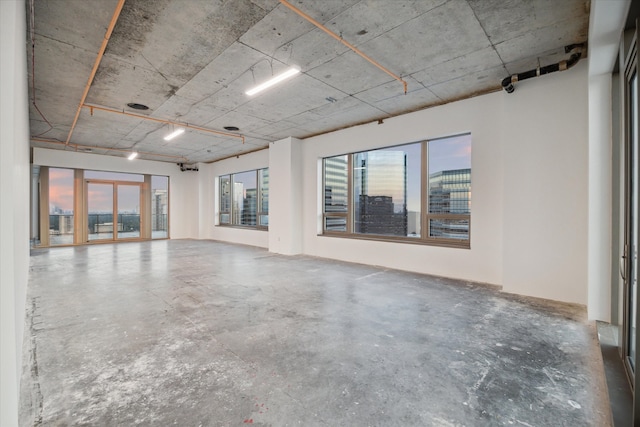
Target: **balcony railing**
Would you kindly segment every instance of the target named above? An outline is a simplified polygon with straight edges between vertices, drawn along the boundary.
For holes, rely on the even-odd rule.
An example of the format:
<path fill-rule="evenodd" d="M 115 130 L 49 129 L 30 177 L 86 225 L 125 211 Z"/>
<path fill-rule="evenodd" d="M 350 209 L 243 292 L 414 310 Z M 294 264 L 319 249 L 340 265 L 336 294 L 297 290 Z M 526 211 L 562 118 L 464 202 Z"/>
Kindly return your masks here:
<path fill-rule="evenodd" d="M 49 214 L 49 235 L 50 245 L 74 244 L 74 214 Z M 87 227 L 89 241 L 93 240 L 114 239 L 114 230 L 113 215 L 108 213 L 96 213 L 87 215 Z M 131 238 L 140 237 L 140 214 L 123 213 L 116 216 L 116 229 L 118 238 Z M 168 238 L 168 214 L 151 215 L 151 224 L 152 238 Z"/>
<path fill-rule="evenodd" d="M 134 238 L 140 236 L 140 214 L 118 214 L 116 218 L 116 224 L 114 228 L 113 215 L 106 213 L 102 214 L 98 213 L 96 214 L 88 214 L 87 219 L 88 234 L 89 240 L 114 239 L 114 231 L 116 231 L 118 238 Z"/>

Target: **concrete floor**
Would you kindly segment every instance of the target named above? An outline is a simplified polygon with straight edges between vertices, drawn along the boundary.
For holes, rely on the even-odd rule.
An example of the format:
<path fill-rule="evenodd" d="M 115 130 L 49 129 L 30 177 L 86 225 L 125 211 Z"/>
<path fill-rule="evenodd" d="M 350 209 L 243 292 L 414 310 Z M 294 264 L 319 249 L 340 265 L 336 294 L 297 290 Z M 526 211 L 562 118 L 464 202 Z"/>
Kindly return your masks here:
<path fill-rule="evenodd" d="M 262 249 L 205 241 L 175 240 L 34 250 L 32 254 L 21 401 L 21 425 L 136 425 L 223 426 L 257 425 L 352 426 L 609 426 L 610 413 L 594 325 L 585 321 L 583 308 L 505 295 L 487 287 L 440 278 L 312 258 L 276 256 Z"/>

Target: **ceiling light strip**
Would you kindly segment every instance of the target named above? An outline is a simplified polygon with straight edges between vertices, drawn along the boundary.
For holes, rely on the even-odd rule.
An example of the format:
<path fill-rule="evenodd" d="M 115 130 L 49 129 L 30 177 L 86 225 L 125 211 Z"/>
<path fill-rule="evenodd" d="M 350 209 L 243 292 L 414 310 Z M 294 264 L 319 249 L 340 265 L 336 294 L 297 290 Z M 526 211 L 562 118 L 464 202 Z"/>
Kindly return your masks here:
<path fill-rule="evenodd" d="M 108 151 L 113 151 L 127 153 L 131 154 L 133 151 L 129 149 L 108 148 L 108 147 L 85 145 L 73 143 L 66 144 L 66 143 L 61 141 L 51 140 L 43 138 L 38 138 L 32 137 L 31 141 L 39 143 L 51 144 L 58 145 L 63 145 L 72 148 L 76 150 L 89 148 L 90 149 L 94 149 Z M 161 157 L 182 160 L 185 162 L 190 162 L 187 158 L 183 156 L 162 154 L 147 152 L 135 151 L 140 155 L 156 157 Z"/>
<path fill-rule="evenodd" d="M 300 73 L 300 69 L 296 67 L 292 67 L 286 71 L 249 90 L 244 93 L 250 96 L 254 95 L 283 81 L 299 73 Z"/>
<path fill-rule="evenodd" d="M 124 4 L 125 0 L 119 0 L 102 42 L 98 55 L 94 63 L 94 65 L 84 90 L 68 135 L 65 144 L 68 145 L 79 117 L 82 107 L 84 104 L 98 68 L 100 64 L 110 38 Z"/>
<path fill-rule="evenodd" d="M 154 121 L 155 122 L 174 125 L 203 132 L 216 134 L 241 139 L 244 145 L 245 137 L 242 135 L 219 131 L 185 123 L 176 122 L 133 113 L 92 104 L 84 104 L 83 107 L 88 108 L 93 112 L 93 110 L 103 111 L 133 117 L 144 120 Z"/>
<path fill-rule="evenodd" d="M 184 128 L 178 128 L 163 138 L 164 140 L 169 141 L 184 133 L 185 132 Z"/>
<path fill-rule="evenodd" d="M 403 84 L 404 92 L 406 95 L 407 91 L 407 82 L 397 75 L 378 63 L 354 46 L 345 40 L 340 36 L 336 34 L 307 14 L 294 6 L 285 0 L 280 0 L 280 3 L 293 11 L 343 44 L 369 62 L 377 67 L 384 72 Z"/>

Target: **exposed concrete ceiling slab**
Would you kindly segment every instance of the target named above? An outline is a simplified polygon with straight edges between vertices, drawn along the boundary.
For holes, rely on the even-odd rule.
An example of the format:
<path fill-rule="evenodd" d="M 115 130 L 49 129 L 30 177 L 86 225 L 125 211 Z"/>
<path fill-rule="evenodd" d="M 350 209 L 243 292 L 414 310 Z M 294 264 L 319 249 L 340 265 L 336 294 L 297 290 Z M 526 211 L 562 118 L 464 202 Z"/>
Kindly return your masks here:
<path fill-rule="evenodd" d="M 266 91 L 255 96 L 252 100 L 239 107 L 236 111 L 244 113 L 270 121 L 276 121 L 285 119 L 294 115 L 302 111 L 307 111 L 331 102 L 326 98 L 340 99 L 346 95 L 337 90 L 313 78 L 303 74 L 292 78 L 286 85 L 282 85 L 277 91 Z"/>
<path fill-rule="evenodd" d="M 333 39 L 320 29 L 314 29 L 283 45 L 274 53 L 274 58 L 284 63 L 295 66 L 307 71 L 311 70 L 330 61 L 337 56 L 341 55 L 349 51 L 349 48 L 345 46 L 337 40 Z"/>
<path fill-rule="evenodd" d="M 423 85 L 427 87 L 435 84 L 439 84 L 459 78 L 469 74 L 473 74 L 488 68 L 494 68 L 504 64 L 493 47 L 487 47 L 462 56 L 457 57 L 450 60 L 438 63 L 411 75 L 411 77 L 418 81 Z"/>
<path fill-rule="evenodd" d="M 212 120 L 225 115 L 230 111 L 226 109 L 207 104 L 203 102 L 198 102 L 176 95 L 174 95 L 153 112 L 155 117 L 177 122 L 201 125 L 205 125 Z"/>
<path fill-rule="evenodd" d="M 175 93 L 177 87 L 156 70 L 127 63 L 115 58 L 104 56 L 86 102 L 116 108 L 125 108 L 127 103 L 134 102 L 149 106 L 153 111 L 158 108 Z"/>
<path fill-rule="evenodd" d="M 116 114 L 82 109 L 69 146 L 58 143 L 67 137 L 117 1 L 87 2 L 83 0 L 48 1 L 34 0 L 33 28 L 35 52 L 28 46 L 29 58 L 35 58 L 35 76 L 30 62 L 30 97 L 34 92 L 38 109 L 31 105 L 30 114 L 33 145 L 70 150 L 74 144 L 94 146 L 93 152 L 124 156 L 129 149 L 144 152 L 141 158 L 170 161 L 207 162 L 266 147 L 272 141 L 290 136 L 303 138 L 499 89 L 503 77 L 569 58 L 563 46 L 587 41 L 589 11 L 586 0 L 372 0 L 290 1 L 294 5 L 409 84 L 405 95 L 402 83 L 370 63 L 277 0 L 126 0 L 85 102 L 154 118 L 223 131 L 225 126 L 237 126 L 246 143 L 237 137 L 190 130 L 172 142 L 163 140 L 171 125 Z M 272 89 L 249 98 L 245 91 L 294 65 L 300 67 L 303 73 Z M 147 111 L 132 110 L 127 104 L 133 102 L 149 106 Z"/>
<path fill-rule="evenodd" d="M 359 46 L 412 20 L 417 19 L 422 15 L 444 4 L 448 0 L 414 0 L 408 1 L 404 0 L 390 1 L 367 0 L 361 1 L 334 18 L 326 26 L 335 33 L 340 35 L 354 45 Z"/>
<path fill-rule="evenodd" d="M 345 95 L 351 95 L 362 91 L 385 83 L 394 79 L 387 74 L 374 66 L 352 51 L 349 51 L 309 71 L 306 73 L 329 86 L 341 91 Z M 403 91 L 401 83 L 397 83 L 399 90 Z"/>
<path fill-rule="evenodd" d="M 562 47 L 583 41 L 587 39 L 588 31 L 588 19 L 575 19 L 573 20 L 560 22 L 551 26 L 529 32 L 515 38 L 500 43 L 496 45 L 496 50 L 504 62 L 508 63 L 524 59 L 528 57 L 536 57 L 549 50 L 549 46 L 553 46 Z M 525 51 L 521 50 L 523 45 L 529 48 Z"/>
<path fill-rule="evenodd" d="M 440 84 L 430 86 L 429 89 L 437 96 L 441 99 L 447 101 L 452 101 L 473 95 L 482 94 L 500 87 L 500 82 L 507 74 L 506 70 L 503 65 L 471 74 L 466 75 L 456 79 Z"/>
<path fill-rule="evenodd" d="M 79 49 L 70 44 L 44 37 L 38 37 L 35 54 L 35 81 L 42 85 L 36 87 L 35 91 L 37 104 L 42 110 L 47 112 L 47 118 L 56 123 L 71 124 L 75 115 L 78 104 L 92 69 L 95 53 L 83 49 Z M 33 86 L 30 84 L 30 96 L 33 100 Z"/>
<path fill-rule="evenodd" d="M 177 95 L 196 101 L 200 101 L 215 94 L 217 92 L 231 84 L 238 78 L 249 71 L 253 67 L 266 60 L 267 64 L 269 64 L 264 55 L 256 50 L 241 43 L 235 42 L 224 51 L 177 91 Z"/>
<path fill-rule="evenodd" d="M 239 132 L 245 133 L 252 132 L 269 125 L 273 123 L 273 122 L 236 111 L 231 111 L 206 123 L 207 128 L 219 129 L 223 129 L 227 126 L 235 126 L 241 129 Z"/>
<path fill-rule="evenodd" d="M 35 16 L 46 16 L 46 19 L 38 19 L 37 24 L 34 29 L 39 38 L 46 38 L 87 51 L 92 51 L 101 44 L 110 19 L 117 4 L 117 0 L 105 0 L 97 2 L 88 2 L 84 0 L 65 0 L 65 7 L 60 7 L 59 2 L 45 1 L 34 2 L 34 8 Z M 83 25 L 78 25 L 79 21 Z"/>
<path fill-rule="evenodd" d="M 269 57 L 274 56 L 281 47 L 314 29 L 313 25 L 282 6 L 279 6 L 274 9 L 263 19 L 250 29 L 238 39 L 239 42 L 256 50 Z"/>
<path fill-rule="evenodd" d="M 398 90 L 398 81 L 393 81 L 360 93 L 356 94 L 355 97 L 371 105 L 373 105 L 387 116 L 415 110 L 426 105 L 432 105 L 440 103 L 443 101 L 421 83 L 411 77 L 406 77 L 410 89 L 405 95 L 402 90 Z"/>
<path fill-rule="evenodd" d="M 589 0 L 470 0 L 469 4 L 494 45 L 524 35 L 533 31 L 549 27 L 566 20 L 580 20 L 586 16 L 588 17 Z"/>
<path fill-rule="evenodd" d="M 489 47 L 490 43 L 471 9 L 465 0 L 450 0 L 450 1 L 394 29 L 375 39 L 360 46 L 363 51 L 375 52 L 375 58 L 384 65 L 401 75 L 407 75 L 415 73 L 435 64 L 442 62 Z"/>

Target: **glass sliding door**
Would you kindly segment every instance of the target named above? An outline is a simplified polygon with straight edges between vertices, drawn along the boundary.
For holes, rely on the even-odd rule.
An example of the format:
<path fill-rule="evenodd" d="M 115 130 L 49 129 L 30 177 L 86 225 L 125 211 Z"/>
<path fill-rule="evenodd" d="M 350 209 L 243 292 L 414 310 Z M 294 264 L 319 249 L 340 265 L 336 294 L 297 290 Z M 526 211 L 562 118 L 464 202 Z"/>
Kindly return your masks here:
<path fill-rule="evenodd" d="M 639 112 L 637 42 L 635 37 L 626 56 L 624 77 L 625 87 L 624 96 L 625 116 L 625 206 L 624 241 L 623 261 L 621 271 L 624 282 L 624 316 L 623 327 L 624 335 L 622 349 L 626 368 L 633 388 L 637 391 L 637 387 L 640 376 L 637 369 L 637 354 L 639 345 L 638 328 L 638 259 L 640 224 L 640 154 L 638 116 Z M 634 401 L 635 411 L 640 415 L 640 397 L 639 393 L 634 393 Z"/>
<path fill-rule="evenodd" d="M 141 220 L 140 212 L 141 188 L 139 184 L 132 185 L 116 183 L 117 195 L 116 203 L 117 214 L 115 231 L 117 239 L 140 238 Z"/>
<path fill-rule="evenodd" d="M 138 239 L 141 235 L 141 205 L 142 184 L 134 183 L 123 183 L 115 181 L 93 181 L 87 180 L 86 185 L 87 215 L 87 241 L 97 241 L 131 239 Z"/>
<path fill-rule="evenodd" d="M 639 174 L 639 170 L 640 160 L 638 142 L 638 122 L 637 75 L 635 72 L 633 76 L 630 80 L 629 97 L 630 103 L 629 107 L 630 113 L 630 144 L 629 151 L 631 163 L 629 177 L 630 181 L 629 220 L 628 226 L 629 230 L 628 241 L 628 250 L 627 254 L 629 265 L 628 273 L 629 301 L 629 327 L 628 346 L 629 350 L 628 354 L 630 366 L 635 370 L 636 350 L 636 346 L 637 302 L 638 285 L 637 281 L 638 271 L 638 247 L 639 215 L 640 211 L 639 206 L 639 187 L 640 183 Z"/>
<path fill-rule="evenodd" d="M 86 190 L 87 208 L 87 215 L 88 241 L 109 240 L 114 240 L 114 183 L 105 183 L 87 182 Z"/>

